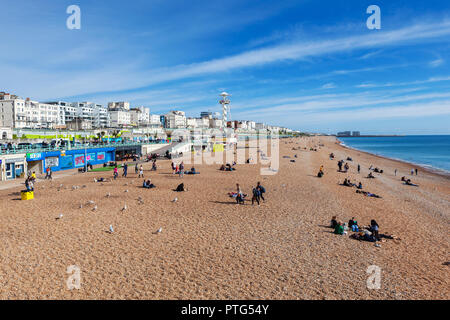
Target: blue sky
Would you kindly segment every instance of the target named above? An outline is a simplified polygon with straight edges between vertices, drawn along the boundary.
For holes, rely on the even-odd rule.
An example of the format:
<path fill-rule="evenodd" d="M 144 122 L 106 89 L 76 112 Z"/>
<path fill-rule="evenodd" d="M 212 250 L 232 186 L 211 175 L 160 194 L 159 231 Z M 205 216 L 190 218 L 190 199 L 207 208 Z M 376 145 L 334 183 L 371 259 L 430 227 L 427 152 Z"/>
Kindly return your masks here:
<path fill-rule="evenodd" d="M 450 134 L 450 3 L 446 1 L 367 1 L 363 0 L 319 1 L 308 0 L 258 1 L 175 1 L 171 0 L 89 1 L 39 1 L 1 0 L 0 89 L 37 100 L 93 101 L 100 103 L 111 101 L 130 101 L 133 106 L 144 105 L 150 107 L 152 113 L 164 113 L 172 109 L 185 110 L 188 116 L 198 116 L 201 111 L 219 111 L 218 94 L 224 90 L 232 94 L 232 119 L 250 119 L 306 131 L 332 133 L 343 130 L 358 130 L 363 133 Z M 73 3 L 81 7 L 81 30 L 66 29 L 66 8 Z M 381 7 L 381 30 L 368 30 L 366 8 L 373 3 Z"/>

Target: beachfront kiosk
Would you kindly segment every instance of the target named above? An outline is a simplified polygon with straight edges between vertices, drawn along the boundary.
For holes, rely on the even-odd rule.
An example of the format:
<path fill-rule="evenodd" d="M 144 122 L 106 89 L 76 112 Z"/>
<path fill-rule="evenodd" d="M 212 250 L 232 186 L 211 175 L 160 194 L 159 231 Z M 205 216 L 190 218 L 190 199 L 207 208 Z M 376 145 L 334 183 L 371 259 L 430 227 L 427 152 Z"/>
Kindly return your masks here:
<path fill-rule="evenodd" d="M 10 154 L 0 155 L 0 172 L 1 170 L 0 181 L 11 180 L 18 178 L 22 178 L 27 169 L 27 164 L 26 157 L 25 153 L 19 153 L 15 154 Z"/>

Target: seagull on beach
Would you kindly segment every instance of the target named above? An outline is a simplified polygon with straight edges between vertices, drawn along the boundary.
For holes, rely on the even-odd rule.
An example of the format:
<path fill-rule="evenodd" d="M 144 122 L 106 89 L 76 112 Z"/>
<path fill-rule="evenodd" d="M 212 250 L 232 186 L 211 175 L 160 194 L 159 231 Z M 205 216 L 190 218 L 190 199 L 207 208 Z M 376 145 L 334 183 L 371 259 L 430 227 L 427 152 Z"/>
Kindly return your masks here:
<path fill-rule="evenodd" d="M 109 231 L 110 233 L 114 233 L 114 230 L 112 225 L 109 226 Z"/>
<path fill-rule="evenodd" d="M 158 234 L 162 232 L 162 227 L 161 227 L 155 232 L 154 233 L 154 234 Z"/>
<path fill-rule="evenodd" d="M 179 199 L 175 198 L 171 201 L 173 202 L 177 202 L 177 200 Z"/>
<path fill-rule="evenodd" d="M 122 210 L 123 211 L 127 210 L 127 205 L 125 204 Z"/>
<path fill-rule="evenodd" d="M 92 211 L 96 211 L 98 207 L 96 206 L 98 205 L 95 205 L 92 210 Z"/>
<path fill-rule="evenodd" d="M 127 193 L 128 191 L 128 189 L 127 189 L 123 192 Z"/>
<path fill-rule="evenodd" d="M 62 218 L 63 216 L 63 214 L 59 214 L 59 216 L 55 219 L 57 220 Z"/>
<path fill-rule="evenodd" d="M 109 191 L 106 195 L 107 198 L 108 196 L 108 199 L 111 195 Z"/>

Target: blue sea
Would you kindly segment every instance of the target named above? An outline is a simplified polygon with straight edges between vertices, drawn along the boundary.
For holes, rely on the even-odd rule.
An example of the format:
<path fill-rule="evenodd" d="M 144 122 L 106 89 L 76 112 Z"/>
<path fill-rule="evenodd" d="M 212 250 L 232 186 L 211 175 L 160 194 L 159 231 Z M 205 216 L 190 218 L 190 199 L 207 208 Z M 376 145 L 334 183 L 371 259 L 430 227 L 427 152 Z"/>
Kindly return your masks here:
<path fill-rule="evenodd" d="M 352 148 L 389 158 L 401 160 L 430 168 L 439 169 L 450 173 L 450 135 L 418 135 L 414 136 L 382 137 L 337 137 L 345 145 Z"/>

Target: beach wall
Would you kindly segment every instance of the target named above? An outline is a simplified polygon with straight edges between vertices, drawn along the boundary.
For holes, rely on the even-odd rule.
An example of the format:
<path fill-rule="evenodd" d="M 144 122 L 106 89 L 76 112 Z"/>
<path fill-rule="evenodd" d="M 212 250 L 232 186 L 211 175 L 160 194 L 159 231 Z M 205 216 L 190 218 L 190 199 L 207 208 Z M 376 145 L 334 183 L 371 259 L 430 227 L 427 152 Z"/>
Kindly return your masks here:
<path fill-rule="evenodd" d="M 77 168 L 83 168 L 86 161 L 88 165 L 96 165 L 105 163 L 115 160 L 115 148 L 90 148 L 85 150 L 86 149 L 67 150 L 31 153 L 27 153 L 26 157 L 28 169 L 37 173 L 42 174 L 46 172 L 47 167 L 50 167 L 52 171 L 56 171 L 67 170 Z"/>
<path fill-rule="evenodd" d="M 148 145 L 142 145 L 142 155 L 146 155 L 158 150 L 169 145 L 170 144 L 150 144 Z"/>

